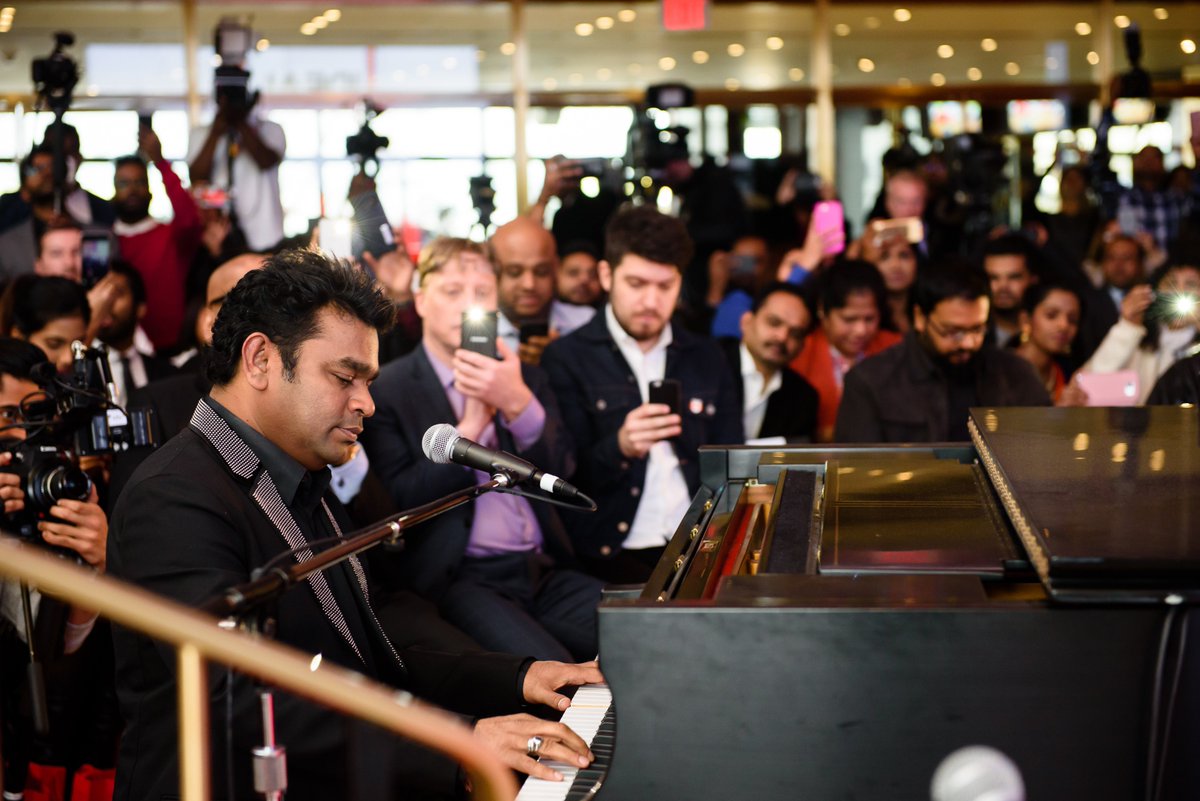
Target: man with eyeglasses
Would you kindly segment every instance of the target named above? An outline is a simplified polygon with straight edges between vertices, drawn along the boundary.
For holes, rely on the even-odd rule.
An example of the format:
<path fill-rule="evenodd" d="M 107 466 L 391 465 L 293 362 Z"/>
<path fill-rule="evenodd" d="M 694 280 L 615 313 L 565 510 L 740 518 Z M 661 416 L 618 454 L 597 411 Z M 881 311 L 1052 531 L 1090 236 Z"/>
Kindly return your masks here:
<path fill-rule="evenodd" d="M 203 227 L 197 206 L 168 161 L 163 158 L 161 143 L 152 130 L 143 126 L 139 134 L 139 149 L 158 170 L 173 208 L 173 217 L 170 223 L 162 223 L 149 215 L 151 197 L 146 162 L 136 155 L 116 160 L 114 205 L 118 218 L 113 230 L 118 237 L 122 258 L 134 265 L 143 278 L 146 289 L 147 312 L 141 324 L 156 349 L 160 351 L 176 344 L 185 315 L 185 285 L 189 268 L 200 239 Z"/>
<path fill-rule="evenodd" d="M 1033 406 L 1050 404 L 1047 392 L 1029 365 L 1011 351 L 984 347 L 990 307 L 986 278 L 963 264 L 948 262 L 935 266 L 919 277 L 914 294 L 913 329 L 900 344 L 862 362 L 847 374 L 835 432 L 835 442 L 938 442 L 967 440 L 968 409 L 975 406 Z"/>

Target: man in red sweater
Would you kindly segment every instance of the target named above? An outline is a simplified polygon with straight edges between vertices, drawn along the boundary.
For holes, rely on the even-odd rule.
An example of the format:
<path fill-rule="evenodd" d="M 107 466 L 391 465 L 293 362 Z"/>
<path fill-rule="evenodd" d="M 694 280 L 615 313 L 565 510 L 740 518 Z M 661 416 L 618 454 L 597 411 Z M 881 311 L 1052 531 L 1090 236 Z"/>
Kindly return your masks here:
<path fill-rule="evenodd" d="M 150 128 L 142 128 L 139 135 L 140 150 L 158 169 L 175 214 L 170 223 L 162 223 L 149 216 L 150 195 L 147 164 L 135 156 L 118 159 L 116 163 L 114 204 L 118 218 L 113 230 L 118 235 L 121 257 L 132 264 L 143 277 L 146 289 L 147 311 L 142 326 L 156 348 L 160 351 L 174 345 L 180 333 L 185 311 L 185 284 L 188 271 L 203 229 L 197 205 L 163 156 L 160 141 Z"/>

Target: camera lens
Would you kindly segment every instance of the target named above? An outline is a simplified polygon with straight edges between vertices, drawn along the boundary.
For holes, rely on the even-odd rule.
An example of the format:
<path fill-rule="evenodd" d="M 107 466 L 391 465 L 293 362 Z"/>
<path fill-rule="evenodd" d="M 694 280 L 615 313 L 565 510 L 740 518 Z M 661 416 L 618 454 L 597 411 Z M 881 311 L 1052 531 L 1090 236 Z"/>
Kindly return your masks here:
<path fill-rule="evenodd" d="M 90 492 L 91 482 L 85 473 L 73 465 L 61 462 L 44 465 L 36 465 L 30 472 L 27 483 L 27 494 L 34 507 L 48 509 L 62 499 L 86 500 Z"/>

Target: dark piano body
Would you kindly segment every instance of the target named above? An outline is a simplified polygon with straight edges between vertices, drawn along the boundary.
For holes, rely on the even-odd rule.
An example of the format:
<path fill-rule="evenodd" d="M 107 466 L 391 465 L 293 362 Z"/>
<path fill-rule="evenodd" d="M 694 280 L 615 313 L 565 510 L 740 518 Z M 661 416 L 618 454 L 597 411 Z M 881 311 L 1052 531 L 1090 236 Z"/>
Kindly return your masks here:
<path fill-rule="evenodd" d="M 1142 799 L 1156 785 L 1163 799 L 1200 798 L 1200 632 L 1188 611 L 1200 595 L 1200 423 L 1195 409 L 1074 410 L 982 409 L 972 411 L 973 445 L 819 448 L 711 448 L 701 453 L 704 485 L 643 592 L 601 604 L 601 659 L 616 708 L 615 750 L 599 801 L 688 799 L 925 799 L 938 762 L 958 748 L 979 743 L 1000 749 L 1020 767 L 1030 799 Z"/>

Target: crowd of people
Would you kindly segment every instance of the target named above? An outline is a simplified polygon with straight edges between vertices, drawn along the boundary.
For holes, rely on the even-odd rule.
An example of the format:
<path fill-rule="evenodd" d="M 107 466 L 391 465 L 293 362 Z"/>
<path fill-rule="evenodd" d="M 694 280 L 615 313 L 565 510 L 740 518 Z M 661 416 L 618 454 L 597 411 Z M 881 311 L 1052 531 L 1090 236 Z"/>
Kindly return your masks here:
<path fill-rule="evenodd" d="M 276 171 L 284 153 L 282 134 L 267 121 L 222 107 L 211 128 L 195 132 L 188 189 L 166 160 L 153 130 L 141 128 L 139 155 L 117 160 L 111 202 L 53 182 L 53 148 L 37 146 L 21 161 L 22 187 L 0 199 L 0 409 L 10 450 L 27 435 L 24 415 L 47 377 L 73 370 L 73 341 L 105 346 L 117 404 L 152 409 L 158 448 L 84 460 L 93 488 L 79 500 L 61 500 L 37 524 L 38 536 L 89 565 L 194 607 L 270 560 L 480 481 L 486 474 L 424 459 L 421 440 L 429 426 L 450 422 L 467 439 L 518 455 L 581 488 L 599 507 L 587 515 L 509 494 L 489 494 L 406 534 L 403 550 L 379 548 L 288 594 L 277 610 L 277 639 L 449 706 L 472 719 L 479 740 L 517 770 L 553 778 L 535 755 L 588 763 L 588 747 L 567 729 L 530 712 L 536 704 L 563 710 L 562 687 L 598 680 L 596 609 L 604 586 L 645 582 L 700 486 L 699 450 L 703 445 L 964 441 L 972 406 L 1088 405 L 1090 375 L 1120 376 L 1130 404 L 1198 402 L 1200 368 L 1200 173 L 1168 177 L 1153 147 L 1136 156 L 1133 188 L 1116 186 L 1100 164 L 1063 171 L 1061 213 L 1027 216 L 1020 230 L 996 229 L 971 253 L 945 224 L 951 204 L 929 163 L 891 161 L 879 199 L 859 236 L 813 223 L 816 201 L 789 172 L 769 209 L 750 209 L 719 167 L 676 165 L 662 173 L 682 202 L 678 216 L 648 206 L 577 202 L 578 165 L 555 159 L 537 205 L 481 242 L 436 235 L 414 254 L 384 237 L 348 265 L 283 237 Z M 0 584 L 5 800 L 82 773 L 81 765 L 116 769 L 116 798 L 148 798 L 177 793 L 173 656 L 142 638 L 32 592 L 37 626 L 24 630 L 19 587 Z M 364 780 L 351 769 L 348 742 L 394 748 L 291 697 L 278 705 L 279 737 L 293 750 L 291 798 L 343 796 Z M 214 787 L 246 795 L 257 716 L 250 682 L 215 683 L 214 700 L 230 698 L 233 741 L 214 725 Z M 463 787 L 454 767 L 402 748 L 362 787 L 404 786 L 417 796 L 454 797 Z M 51 735 L 33 733 L 23 670 L 30 636 L 51 668 Z M 372 180 L 360 175 L 351 195 L 359 231 L 387 228 Z M 464 314 L 496 311 L 495 356 L 463 347 Z M 8 452 L 0 455 L 0 496 L 6 516 L 21 512 L 26 497 Z M 174 210 L 170 223 L 150 217 L 149 166 L 158 171 Z M 114 252 L 99 276 L 84 268 L 84 241 L 106 237 Z M 68 167 L 78 166 L 78 135 L 64 125 Z M 547 223 L 546 203 L 557 195 L 563 210 Z"/>

